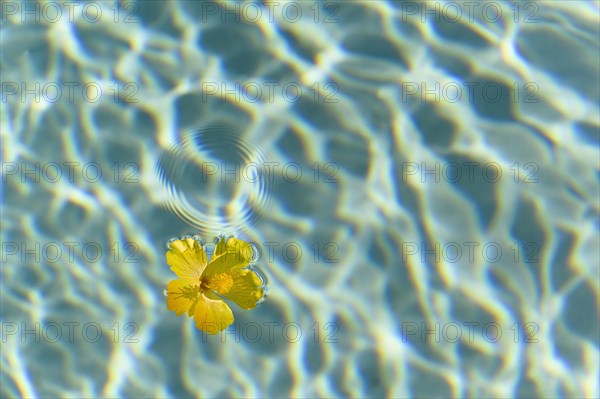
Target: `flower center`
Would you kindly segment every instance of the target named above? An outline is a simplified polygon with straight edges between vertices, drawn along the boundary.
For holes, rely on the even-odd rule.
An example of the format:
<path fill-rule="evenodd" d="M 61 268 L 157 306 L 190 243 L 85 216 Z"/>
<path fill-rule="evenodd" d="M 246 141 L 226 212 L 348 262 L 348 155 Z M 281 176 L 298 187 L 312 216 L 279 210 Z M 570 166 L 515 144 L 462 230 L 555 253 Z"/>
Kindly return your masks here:
<path fill-rule="evenodd" d="M 225 294 L 229 292 L 233 284 L 233 279 L 231 275 L 226 273 L 222 273 L 211 277 L 210 279 L 206 279 L 201 282 L 201 290 L 206 289 L 215 291 L 219 294 Z"/>

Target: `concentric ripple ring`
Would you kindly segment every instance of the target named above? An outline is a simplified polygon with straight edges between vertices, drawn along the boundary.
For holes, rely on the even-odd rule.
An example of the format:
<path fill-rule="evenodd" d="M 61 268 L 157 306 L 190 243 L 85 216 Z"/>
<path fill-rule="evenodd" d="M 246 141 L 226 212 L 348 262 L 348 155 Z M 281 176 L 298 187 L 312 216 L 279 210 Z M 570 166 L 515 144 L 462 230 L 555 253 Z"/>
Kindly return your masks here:
<path fill-rule="evenodd" d="M 213 234 L 224 231 L 243 231 L 252 229 L 258 225 L 270 197 L 268 175 L 265 171 L 265 158 L 261 150 L 256 146 L 251 145 L 243 137 L 243 133 L 227 124 L 209 124 L 202 127 L 183 131 L 176 142 L 168 149 L 162 152 L 156 165 L 156 170 L 162 187 L 166 192 L 161 195 L 159 204 L 166 208 L 182 220 L 202 233 Z"/>

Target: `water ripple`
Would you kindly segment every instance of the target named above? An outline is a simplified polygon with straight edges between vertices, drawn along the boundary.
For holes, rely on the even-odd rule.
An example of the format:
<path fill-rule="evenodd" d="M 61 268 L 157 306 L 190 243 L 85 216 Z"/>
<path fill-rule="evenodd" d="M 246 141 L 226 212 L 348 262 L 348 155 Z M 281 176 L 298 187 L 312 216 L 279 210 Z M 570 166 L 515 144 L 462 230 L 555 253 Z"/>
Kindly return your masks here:
<path fill-rule="evenodd" d="M 241 231 L 256 227 L 267 204 L 270 197 L 268 173 L 264 173 L 264 155 L 258 147 L 251 145 L 243 139 L 243 134 L 229 125 L 221 124 L 210 124 L 200 128 L 184 131 L 173 145 L 161 154 L 156 166 L 156 170 L 162 185 L 167 192 L 167 197 L 159 203 L 182 220 L 203 233 L 214 234 L 224 231 Z"/>

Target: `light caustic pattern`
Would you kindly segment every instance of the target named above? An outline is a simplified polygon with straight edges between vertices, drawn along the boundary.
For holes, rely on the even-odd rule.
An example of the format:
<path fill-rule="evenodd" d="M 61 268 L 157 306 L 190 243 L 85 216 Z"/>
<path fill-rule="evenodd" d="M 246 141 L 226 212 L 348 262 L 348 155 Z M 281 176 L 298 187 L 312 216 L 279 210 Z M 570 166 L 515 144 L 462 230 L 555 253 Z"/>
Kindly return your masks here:
<path fill-rule="evenodd" d="M 115 262 L 112 254 L 97 261 L 36 262 L 33 255 L 9 255 L 1 264 L 1 316 L 7 342 L 0 342 L 1 397 L 583 397 L 600 398 L 598 334 L 598 180 L 599 172 L 598 1 L 382 1 L 336 1 L 244 2 L 228 1 L 74 2 L 56 19 L 61 2 L 43 2 L 39 20 L 18 10 L 34 2 L 3 1 L 0 68 L 5 89 L 0 120 L 3 162 L 97 164 L 105 176 L 96 182 L 80 178 L 21 182 L 20 175 L 3 174 L 2 240 L 16 244 L 98 242 L 106 254 L 113 244 L 136 243 L 138 263 Z M 165 262 L 165 241 L 188 231 L 210 238 L 224 230 L 260 244 L 264 256 L 256 263 L 269 279 L 270 297 L 253 311 L 236 313 L 236 321 L 224 336 L 201 336 L 192 323 L 184 323 L 165 307 L 164 284 L 174 277 Z M 251 181 L 255 169 L 243 167 L 244 162 L 298 163 L 304 178 L 293 182 Z M 473 258 L 442 252 L 438 259 L 422 250 L 471 243 L 499 243 L 504 255 L 494 263 L 478 250 Z M 29 91 L 77 81 L 75 102 L 69 101 L 67 89 L 57 102 L 52 92 L 19 95 L 23 81 Z M 35 339 L 22 331 L 55 322 L 62 327 L 63 339 Z M 311 164 L 336 164 L 338 183 L 313 182 Z M 136 165 L 138 183 L 106 178 L 130 162 Z M 93 343 L 81 338 L 82 328 L 93 321 L 103 328 L 103 338 Z M 335 242 L 337 263 L 325 263 L 312 255 L 315 248 L 326 251 Z M 226 94 L 237 88 L 259 87 L 268 98 Z M 491 184 L 483 178 L 481 165 L 494 165 L 503 175 Z M 534 242 L 537 264 L 515 256 L 510 247 L 525 251 Z M 82 96 L 81 88 L 90 81 L 103 92 L 98 100 Z M 240 161 L 240 184 L 219 173 Z M 303 88 L 299 99 L 284 96 L 281 89 L 290 83 Z M 285 256 L 286 243 L 299 243 L 303 256 Z M 137 344 L 124 339 L 128 323 L 135 323 Z M 263 338 L 255 342 L 247 326 L 261 326 Z M 449 165 L 459 165 L 463 178 L 447 175 Z M 497 342 L 490 338 L 498 329 L 482 329 L 491 322 L 503 333 Z M 75 338 L 71 343 L 65 323 L 75 322 Z M 528 165 L 535 165 L 535 183 L 530 181 Z M 471 182 L 467 165 L 476 165 Z M 295 339 L 293 323 L 303 332 Z M 212 161 L 220 170 L 202 167 Z M 231 334 L 242 331 L 240 342 Z"/>

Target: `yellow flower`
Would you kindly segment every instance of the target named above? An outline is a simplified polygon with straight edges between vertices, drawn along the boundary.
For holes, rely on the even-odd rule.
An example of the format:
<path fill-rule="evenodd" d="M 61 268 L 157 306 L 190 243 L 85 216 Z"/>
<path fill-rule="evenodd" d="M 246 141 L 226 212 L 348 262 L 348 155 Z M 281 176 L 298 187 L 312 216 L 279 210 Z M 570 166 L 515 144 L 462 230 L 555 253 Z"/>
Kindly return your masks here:
<path fill-rule="evenodd" d="M 206 254 L 198 242 L 192 238 L 185 238 L 171 242 L 166 257 L 167 262 L 171 269 L 180 278 L 167 283 L 167 307 L 179 316 L 185 313 L 189 316 L 193 315 L 197 328 L 214 335 L 228 327 L 235 320 L 231 310 L 221 297 L 226 298 L 234 302 L 243 309 L 253 309 L 264 294 L 263 281 L 254 271 L 245 268 L 249 264 L 252 254 L 250 244 L 234 238 L 222 239 L 216 244 L 214 252 L 208 265 Z"/>

